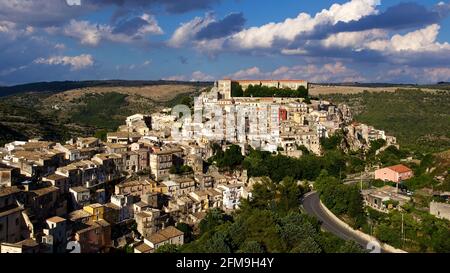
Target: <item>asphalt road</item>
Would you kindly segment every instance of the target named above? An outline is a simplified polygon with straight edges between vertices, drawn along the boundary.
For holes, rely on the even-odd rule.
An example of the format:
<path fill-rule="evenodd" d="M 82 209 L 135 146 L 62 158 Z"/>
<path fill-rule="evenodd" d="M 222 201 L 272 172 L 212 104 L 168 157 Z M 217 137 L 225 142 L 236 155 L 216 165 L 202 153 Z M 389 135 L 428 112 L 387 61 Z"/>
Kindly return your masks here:
<path fill-rule="evenodd" d="M 349 231 L 339 223 L 332 218 L 327 215 L 320 205 L 320 200 L 318 195 L 315 191 L 305 196 L 302 201 L 304 208 L 308 214 L 313 216 L 317 218 L 322 224 L 322 228 L 345 240 L 352 240 L 366 248 L 369 242 L 365 239 Z"/>

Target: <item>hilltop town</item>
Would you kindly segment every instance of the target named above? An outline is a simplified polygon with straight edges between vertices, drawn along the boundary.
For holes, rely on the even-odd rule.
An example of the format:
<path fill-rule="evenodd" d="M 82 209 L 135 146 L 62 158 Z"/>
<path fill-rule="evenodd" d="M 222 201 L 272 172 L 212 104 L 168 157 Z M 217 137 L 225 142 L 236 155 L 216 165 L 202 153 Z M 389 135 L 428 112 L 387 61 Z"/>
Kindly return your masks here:
<path fill-rule="evenodd" d="M 369 125 L 353 122 L 351 109 L 345 105 L 308 97 L 308 82 L 291 80 L 243 81 L 219 80 L 210 91 L 201 93 L 194 104 L 176 109 L 164 109 L 151 115 L 137 114 L 128 117 L 116 132 L 109 132 L 104 140 L 93 137 L 75 138 L 63 143 L 59 143 L 34 139 L 10 142 L 0 149 L 0 252 L 44 253 L 61 253 L 73 250 L 85 253 L 111 252 L 127 248 L 136 253 L 152 253 L 164 245 L 184 245 L 186 235 L 180 224 L 188 226 L 195 231 L 210 209 L 217 208 L 229 214 L 240 208 L 242 200 L 251 200 L 253 187 L 259 180 L 251 176 L 245 169 L 221 168 L 214 159 L 217 154 L 233 150 L 243 157 L 254 149 L 297 159 L 310 154 L 320 157 L 324 152 L 323 140 L 340 135 L 345 139 L 337 145 L 346 152 L 369 151 L 374 143 L 380 143 L 375 152 L 381 152 L 389 147 L 399 147 L 396 138 Z M 392 187 L 377 189 L 367 189 L 362 192 L 366 204 L 380 211 L 391 209 L 395 203 L 407 202 L 409 197 Z M 373 172 L 374 178 L 397 183 L 412 176 L 411 170 L 403 165 Z M 184 111 L 186 107 L 190 115 L 179 115 Z M 432 210 L 441 211 L 434 204 Z M 396 201 L 387 205 L 386 200 Z"/>

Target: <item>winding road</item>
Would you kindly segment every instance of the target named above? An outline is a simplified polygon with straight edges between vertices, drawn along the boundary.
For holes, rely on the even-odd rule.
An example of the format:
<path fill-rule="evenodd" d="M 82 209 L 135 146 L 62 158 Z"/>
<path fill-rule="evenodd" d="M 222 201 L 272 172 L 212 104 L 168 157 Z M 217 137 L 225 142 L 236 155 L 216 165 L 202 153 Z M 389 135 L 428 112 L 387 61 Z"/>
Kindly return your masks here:
<path fill-rule="evenodd" d="M 307 194 L 303 197 L 302 202 L 304 208 L 308 214 L 313 216 L 317 218 L 322 224 L 322 228 L 345 240 L 352 240 L 366 248 L 370 241 L 350 231 L 344 226 L 340 223 L 328 215 L 326 211 L 321 207 L 319 196 L 317 192 L 312 192 Z M 387 252 L 382 249 L 381 252 Z"/>

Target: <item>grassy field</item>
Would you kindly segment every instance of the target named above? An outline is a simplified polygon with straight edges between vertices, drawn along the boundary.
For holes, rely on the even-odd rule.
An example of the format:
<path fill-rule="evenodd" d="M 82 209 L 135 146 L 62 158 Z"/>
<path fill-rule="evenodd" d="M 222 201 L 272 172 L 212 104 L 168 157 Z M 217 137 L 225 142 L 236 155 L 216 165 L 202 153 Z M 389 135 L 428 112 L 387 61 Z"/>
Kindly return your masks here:
<path fill-rule="evenodd" d="M 383 129 L 389 134 L 396 136 L 400 144 L 404 148 L 420 152 L 438 152 L 450 149 L 450 91 L 436 91 L 432 92 L 417 90 L 402 90 L 400 89 L 394 92 L 366 92 L 355 94 L 337 94 L 321 95 L 322 98 L 330 100 L 336 103 L 345 103 L 349 105 L 353 111 L 355 120 L 374 126 L 379 129 Z"/>

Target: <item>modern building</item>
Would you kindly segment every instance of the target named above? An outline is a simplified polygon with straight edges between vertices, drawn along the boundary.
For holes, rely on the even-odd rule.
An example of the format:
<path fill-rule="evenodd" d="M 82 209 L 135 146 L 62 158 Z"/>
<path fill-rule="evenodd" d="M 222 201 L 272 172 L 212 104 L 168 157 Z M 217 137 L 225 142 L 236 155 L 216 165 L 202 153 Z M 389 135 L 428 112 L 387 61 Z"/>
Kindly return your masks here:
<path fill-rule="evenodd" d="M 375 173 L 375 179 L 379 179 L 385 181 L 391 181 L 397 183 L 399 183 L 405 180 L 409 179 L 413 177 L 413 171 L 409 168 L 401 164 L 393 166 L 392 166 L 376 170 Z"/>

